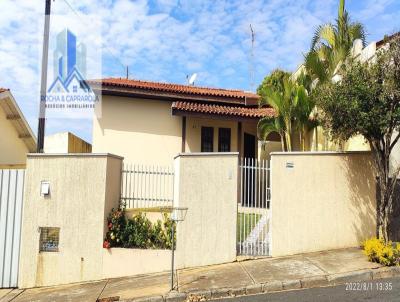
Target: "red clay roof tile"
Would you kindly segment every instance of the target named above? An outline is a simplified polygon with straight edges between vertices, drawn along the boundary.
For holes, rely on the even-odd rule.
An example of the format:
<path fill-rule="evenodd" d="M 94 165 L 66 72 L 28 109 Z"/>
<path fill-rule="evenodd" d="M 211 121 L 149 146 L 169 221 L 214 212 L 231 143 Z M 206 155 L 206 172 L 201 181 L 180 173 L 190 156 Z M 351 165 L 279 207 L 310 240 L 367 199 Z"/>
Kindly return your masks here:
<path fill-rule="evenodd" d="M 147 90 L 169 92 L 195 95 L 199 95 L 220 97 L 233 98 L 244 99 L 248 98 L 253 99 L 257 99 L 260 97 L 256 94 L 251 92 L 247 92 L 242 90 L 232 89 L 225 89 L 204 87 L 188 85 L 177 84 L 145 81 L 140 80 L 117 78 L 105 78 L 100 80 L 90 80 L 89 83 L 100 84 L 103 86 L 109 86 L 130 88 L 143 89 Z"/>
<path fill-rule="evenodd" d="M 399 38 L 400 38 L 400 32 L 397 32 L 389 36 L 385 36 L 384 38 L 377 42 L 376 43 L 376 47 L 379 48 L 383 46 L 388 42 L 394 39 Z"/>
<path fill-rule="evenodd" d="M 172 109 L 175 110 L 187 112 L 191 112 L 211 114 L 224 115 L 243 117 L 252 118 L 260 118 L 268 116 L 272 116 L 275 114 L 274 109 L 270 108 L 261 108 L 243 107 L 212 104 L 199 103 L 195 102 L 175 101 L 172 105 Z"/>

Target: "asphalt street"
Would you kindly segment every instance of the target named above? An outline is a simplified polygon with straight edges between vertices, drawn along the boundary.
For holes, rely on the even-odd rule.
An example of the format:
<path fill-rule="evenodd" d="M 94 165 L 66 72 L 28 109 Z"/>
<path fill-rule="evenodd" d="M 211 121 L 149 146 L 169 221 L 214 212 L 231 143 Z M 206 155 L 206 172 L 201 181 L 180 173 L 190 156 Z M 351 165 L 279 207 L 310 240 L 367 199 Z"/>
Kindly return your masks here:
<path fill-rule="evenodd" d="M 218 301 L 235 302 L 279 302 L 321 302 L 336 301 L 345 302 L 349 301 L 388 302 L 400 301 L 400 278 L 393 278 L 391 279 L 384 279 L 371 281 L 350 283 L 338 286 L 317 288 L 271 293 L 249 296 L 221 299 Z"/>

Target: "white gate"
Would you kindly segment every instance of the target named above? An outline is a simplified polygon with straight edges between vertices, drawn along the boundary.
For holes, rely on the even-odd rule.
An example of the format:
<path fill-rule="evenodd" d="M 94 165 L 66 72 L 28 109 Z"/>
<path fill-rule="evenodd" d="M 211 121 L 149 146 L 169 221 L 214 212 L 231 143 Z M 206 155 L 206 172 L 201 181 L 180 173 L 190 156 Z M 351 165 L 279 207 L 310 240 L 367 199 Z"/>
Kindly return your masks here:
<path fill-rule="evenodd" d="M 132 164 L 124 164 L 121 180 L 121 200 L 126 206 L 126 208 L 154 208 L 172 206 L 173 200 L 174 172 L 172 167 L 164 166 L 155 166 Z"/>
<path fill-rule="evenodd" d="M 237 229 L 237 254 L 251 256 L 270 256 L 270 213 L 269 208 L 271 200 L 270 181 L 270 169 L 268 161 L 260 161 L 251 158 L 249 159 L 245 158 L 240 160 L 240 171 L 239 175 L 240 179 L 240 200 L 238 206 Z"/>
<path fill-rule="evenodd" d="M 18 169 L 14 170 L 0 170 L 0 288 L 4 288 L 17 287 L 18 275 L 19 256 L 21 229 L 23 194 L 25 170 Z"/>

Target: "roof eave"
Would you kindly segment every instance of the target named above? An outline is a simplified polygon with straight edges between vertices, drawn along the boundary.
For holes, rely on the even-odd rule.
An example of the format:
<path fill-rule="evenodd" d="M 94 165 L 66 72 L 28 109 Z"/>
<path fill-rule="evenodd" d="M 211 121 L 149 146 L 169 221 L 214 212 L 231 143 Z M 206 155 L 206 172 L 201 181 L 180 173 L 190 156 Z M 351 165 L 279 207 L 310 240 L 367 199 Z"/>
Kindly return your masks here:
<path fill-rule="evenodd" d="M 400 38 L 400 32 L 397 32 L 389 36 L 384 37 L 382 40 L 376 42 L 376 47 L 379 48 L 383 46 L 390 41 L 398 37 Z"/>
<path fill-rule="evenodd" d="M 20 131 L 15 124 L 17 122 L 13 119 L 12 123 L 19 135 L 19 138 L 23 140 L 29 151 L 30 152 L 35 152 L 36 150 L 37 142 L 36 137 L 33 132 L 19 107 L 10 90 L 6 90 L 0 93 L 0 101 L 5 99 L 9 101 L 8 104 L 9 107 L 12 112 L 12 114 L 20 120 L 22 125 L 23 131 Z"/>
<path fill-rule="evenodd" d="M 246 105 L 246 97 L 235 97 L 220 96 L 200 95 L 188 93 L 178 93 L 155 90 L 134 88 L 124 87 L 109 85 L 104 85 L 97 83 L 90 83 L 91 87 L 96 93 L 100 93 L 103 95 L 109 95 L 127 97 L 137 97 L 149 99 L 155 99 L 162 100 L 171 101 L 179 99 L 180 100 L 203 101 L 223 103 L 229 104 Z M 247 97 L 250 101 L 252 98 Z"/>
<path fill-rule="evenodd" d="M 179 116 L 186 116 L 203 118 L 206 117 L 210 118 L 211 117 L 215 119 L 215 118 L 223 120 L 236 121 L 241 122 L 252 121 L 256 122 L 262 118 L 263 117 L 245 116 L 241 115 L 223 114 L 200 112 L 193 111 L 174 108 L 171 108 L 172 115 Z"/>

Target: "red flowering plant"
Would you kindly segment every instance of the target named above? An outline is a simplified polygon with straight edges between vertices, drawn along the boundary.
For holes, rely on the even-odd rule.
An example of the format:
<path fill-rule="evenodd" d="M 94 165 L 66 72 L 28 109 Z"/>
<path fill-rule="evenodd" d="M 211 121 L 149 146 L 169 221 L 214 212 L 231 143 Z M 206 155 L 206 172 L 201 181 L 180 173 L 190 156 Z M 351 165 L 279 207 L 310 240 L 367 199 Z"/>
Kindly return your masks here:
<path fill-rule="evenodd" d="M 123 237 L 123 232 L 125 228 L 126 223 L 125 214 L 125 206 L 121 206 L 117 209 L 113 208 L 108 216 L 107 221 L 108 232 L 107 230 L 106 236 L 103 243 L 103 247 L 105 248 L 118 247 L 122 247 Z"/>

